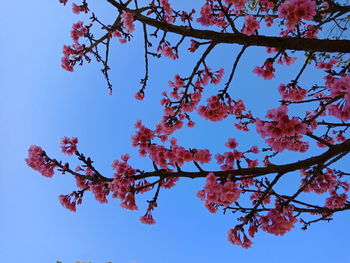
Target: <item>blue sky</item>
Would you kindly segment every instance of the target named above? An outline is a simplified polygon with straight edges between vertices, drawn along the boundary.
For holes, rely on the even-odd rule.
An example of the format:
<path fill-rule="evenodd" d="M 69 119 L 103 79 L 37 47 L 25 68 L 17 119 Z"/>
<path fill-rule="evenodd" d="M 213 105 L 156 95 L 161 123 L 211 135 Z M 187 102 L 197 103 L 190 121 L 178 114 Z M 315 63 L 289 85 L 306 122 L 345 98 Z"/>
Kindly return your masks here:
<path fill-rule="evenodd" d="M 68 73 L 60 68 L 61 46 L 70 42 L 69 33 L 72 23 L 80 19 L 56 1 L 4 1 L 0 11 L 1 41 L 0 85 L 2 93 L 0 107 L 1 134 L 0 169 L 0 262 L 13 263 L 21 262 L 36 263 L 48 263 L 60 260 L 66 263 L 83 260 L 101 263 L 109 260 L 115 263 L 141 263 L 216 262 L 227 263 L 236 261 L 271 263 L 307 262 L 311 263 L 350 262 L 350 257 L 347 252 L 350 240 L 349 213 L 338 214 L 332 223 L 323 222 L 314 225 L 307 231 L 299 230 L 300 225 L 281 238 L 260 231 L 255 238 L 253 248 L 246 250 L 226 242 L 226 231 L 236 224 L 235 216 L 209 213 L 195 194 L 203 185 L 203 181 L 182 180 L 175 188 L 160 192 L 159 206 L 154 214 L 157 221 L 155 226 L 142 225 L 138 220 L 146 208 L 145 200 L 151 196 L 142 197 L 139 202 L 140 211 L 133 212 L 127 211 L 119 207 L 118 200 L 112 200 L 106 205 L 101 205 L 88 194 L 75 214 L 61 207 L 57 199 L 58 195 L 70 193 L 75 187 L 74 181 L 67 175 L 58 175 L 52 179 L 45 178 L 26 166 L 24 162 L 29 145 L 34 144 L 42 146 L 50 156 L 77 163 L 59 152 L 59 139 L 64 136 L 79 136 L 79 149 L 94 160 L 98 169 L 109 177 L 112 173 L 111 162 L 127 151 L 132 154 L 131 165 L 146 169 L 151 168 L 149 160 L 139 158 L 131 146 L 130 139 L 135 121 L 141 119 L 152 128 L 161 116 L 161 108 L 158 102 L 162 91 L 167 88 L 167 81 L 177 73 L 188 75 L 195 62 L 193 57 L 185 54 L 180 60 L 175 62 L 164 59 L 151 62 L 151 76 L 145 101 L 140 103 L 133 99 L 133 94 L 139 89 L 139 80 L 143 75 L 142 43 L 139 37 L 127 45 L 121 45 L 116 41 L 112 49 L 111 66 L 111 76 L 114 87 L 114 96 L 108 96 L 108 90 L 97 65 L 93 63 L 77 69 L 75 73 Z M 265 58 L 261 49 L 251 48 L 242 61 L 231 89 L 236 98 L 244 98 L 248 107 L 264 115 L 265 110 L 278 105 L 276 88 L 279 83 L 289 81 L 292 73 L 296 73 L 298 68 L 279 68 L 279 77 L 272 81 L 262 81 L 251 74 L 253 66 L 262 64 Z M 224 151 L 224 144 L 229 136 L 238 138 L 242 150 L 249 147 L 252 140 L 261 141 L 254 133 L 243 134 L 232 129 L 232 122 L 226 121 L 219 125 L 199 120 L 197 128 L 176 133 L 179 143 L 187 147 L 210 148 L 215 152 Z M 209 58 L 211 67 L 230 66 L 238 49 L 229 46 L 220 48 Z M 96 14 L 112 21 L 114 13 L 107 4 L 98 3 L 95 7 Z M 319 76 L 317 72 L 309 71 L 304 83 L 313 84 Z M 290 154 L 284 160 L 299 156 Z M 292 182 L 300 177 L 296 174 Z"/>

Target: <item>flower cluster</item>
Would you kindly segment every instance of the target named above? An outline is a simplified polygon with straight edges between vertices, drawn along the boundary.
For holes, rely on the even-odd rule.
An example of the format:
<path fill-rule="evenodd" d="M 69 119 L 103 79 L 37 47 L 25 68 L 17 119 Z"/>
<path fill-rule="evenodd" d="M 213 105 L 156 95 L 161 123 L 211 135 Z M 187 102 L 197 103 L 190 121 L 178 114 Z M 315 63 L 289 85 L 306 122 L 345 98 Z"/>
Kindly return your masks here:
<path fill-rule="evenodd" d="M 196 161 L 202 163 L 202 164 L 210 162 L 211 156 L 209 150 L 205 149 L 201 150 L 193 149 L 190 151 L 181 146 L 178 146 L 175 139 L 170 139 L 171 145 L 170 150 L 164 146 L 151 143 L 151 141 L 154 137 L 154 132 L 141 124 L 137 126 L 138 130 L 132 138 L 133 141 L 133 145 L 139 147 L 139 152 L 142 157 L 148 155 L 151 160 L 157 165 L 158 165 L 163 169 L 168 169 L 169 165 L 173 167 L 180 167 L 186 162 Z"/>
<path fill-rule="evenodd" d="M 206 69 L 200 72 L 199 77 L 199 84 L 203 85 L 204 86 L 208 85 L 210 79 L 210 83 L 214 84 L 215 85 L 219 84 L 221 81 L 224 73 L 224 69 L 222 68 L 212 73 L 210 68 L 206 68 Z"/>
<path fill-rule="evenodd" d="M 103 183 L 97 183 L 95 184 L 91 183 L 90 185 L 90 189 L 91 191 L 94 195 L 95 199 L 101 203 L 106 203 L 108 202 L 107 197 L 109 193 L 110 189 L 107 184 Z"/>
<path fill-rule="evenodd" d="M 259 28 L 260 28 L 260 24 L 259 21 L 257 21 L 255 16 L 251 15 L 247 15 L 244 17 L 245 21 L 244 28 L 240 31 L 243 33 L 247 35 L 254 35 Z"/>
<path fill-rule="evenodd" d="M 344 207 L 348 197 L 347 194 L 343 193 L 339 195 L 339 193 L 338 195 L 334 189 L 332 192 L 331 190 L 331 196 L 326 199 L 325 207 L 329 208 L 330 209 L 340 209 Z"/>
<path fill-rule="evenodd" d="M 154 201 L 151 201 L 144 216 L 140 217 L 140 222 L 144 224 L 152 225 L 156 223 L 152 215 L 152 211 L 157 205 L 158 204 Z"/>
<path fill-rule="evenodd" d="M 312 20 L 313 18 L 316 14 L 316 4 L 314 1 L 310 0 L 287 0 L 280 5 L 278 9 L 278 16 L 287 20 L 287 21 L 286 25 L 288 30 L 293 31 L 294 31 L 294 28 L 302 19 L 307 20 Z"/>
<path fill-rule="evenodd" d="M 121 15 L 123 24 L 127 32 L 130 33 L 134 31 L 135 30 L 135 26 L 133 22 L 134 21 L 133 14 L 128 12 L 123 11 Z"/>
<path fill-rule="evenodd" d="M 210 4 L 209 5 L 208 0 L 201 8 L 200 13 L 201 17 L 197 19 L 197 22 L 201 23 L 202 25 L 207 26 L 215 25 L 216 21 L 215 17 L 213 15 L 213 11 Z"/>
<path fill-rule="evenodd" d="M 257 74 L 257 75 L 262 77 L 266 80 L 270 80 L 275 77 L 274 72 L 275 72 L 275 68 L 273 66 L 273 59 L 269 58 L 268 57 L 262 67 L 258 67 L 258 66 L 253 69 L 253 73 Z"/>
<path fill-rule="evenodd" d="M 208 104 L 206 105 L 208 106 L 200 106 L 198 109 L 198 114 L 208 120 L 213 121 L 215 122 L 220 121 L 226 118 L 231 110 L 231 107 L 220 101 L 218 97 L 219 96 L 213 96 L 207 99 Z"/>
<path fill-rule="evenodd" d="M 283 100 L 294 102 L 298 102 L 303 100 L 306 96 L 307 90 L 303 89 L 296 85 L 290 85 L 281 84 L 278 89 L 279 92 L 282 97 Z"/>
<path fill-rule="evenodd" d="M 332 104 L 333 105 L 328 105 L 327 109 L 329 110 L 329 114 L 338 118 L 342 120 L 342 121 L 346 121 L 350 119 L 350 75 L 346 75 L 346 76 L 339 78 L 331 78 L 330 80 L 327 84 L 328 89 L 330 89 L 332 97 L 333 96 L 337 96 L 341 95 L 344 96 L 344 101 L 342 101 L 336 105 Z"/>
<path fill-rule="evenodd" d="M 88 5 L 89 4 L 85 3 L 81 5 L 78 5 L 74 3 L 72 5 L 72 10 L 74 14 L 80 14 L 81 12 L 88 13 L 89 11 Z"/>
<path fill-rule="evenodd" d="M 229 230 L 228 233 L 228 238 L 227 236 L 228 241 L 235 245 L 238 245 L 243 247 L 244 248 L 250 248 L 252 244 L 253 244 L 251 240 L 247 237 L 242 228 L 238 227 L 236 227 L 234 228 Z M 244 234 L 243 235 L 243 242 L 240 236 L 240 233 Z"/>
<path fill-rule="evenodd" d="M 282 151 L 286 149 L 292 151 L 305 152 L 309 146 L 307 142 L 300 141 L 301 137 L 306 133 L 307 129 L 307 124 L 303 123 L 296 117 L 294 117 L 291 120 L 287 114 L 288 110 L 287 106 L 281 106 L 276 109 L 272 109 L 267 112 L 266 118 L 273 120 L 270 122 L 262 121 L 259 119 L 256 120 L 256 128 L 257 132 L 261 134 L 262 137 L 270 137 L 265 140 L 269 145 L 273 149 L 277 151 Z"/>
<path fill-rule="evenodd" d="M 217 6 L 218 5 L 214 5 L 212 0 L 207 0 L 205 4 L 202 7 L 200 11 L 200 17 L 196 20 L 204 26 L 212 26 L 214 25 L 218 27 L 223 28 L 227 26 L 227 22 L 223 20 L 225 16 L 223 12 L 220 12 L 216 15 L 214 10 L 215 10 Z"/>
<path fill-rule="evenodd" d="M 225 0 L 225 3 L 228 5 L 234 5 L 235 8 L 237 12 L 238 12 L 244 9 L 245 5 L 248 1 L 246 0 Z"/>
<path fill-rule="evenodd" d="M 258 219 L 261 225 L 261 229 L 269 233 L 276 235 L 283 235 L 294 227 L 294 225 L 297 221 L 297 220 L 293 215 L 294 208 L 291 204 L 286 206 L 280 203 L 276 200 L 276 205 L 275 209 L 271 209 L 266 216 L 262 216 Z"/>
<path fill-rule="evenodd" d="M 317 68 L 320 69 L 325 69 L 323 70 L 328 71 L 332 69 L 338 62 L 336 59 L 332 58 L 327 62 L 323 61 L 319 61 L 316 65 Z"/>
<path fill-rule="evenodd" d="M 70 138 L 66 137 L 63 137 L 61 140 L 61 149 L 64 154 L 71 155 L 77 151 L 77 148 L 78 138 L 74 137 Z"/>
<path fill-rule="evenodd" d="M 168 1 L 169 0 L 161 0 L 160 3 L 160 4 L 163 8 L 165 14 L 164 19 L 167 23 L 173 23 L 174 21 L 174 17 L 172 15 L 173 11 Z"/>
<path fill-rule="evenodd" d="M 59 201 L 62 206 L 67 209 L 73 212 L 76 212 L 76 205 L 80 205 L 82 203 L 82 199 L 80 195 L 79 195 L 75 192 L 72 193 L 68 195 L 60 195 L 59 197 Z"/>
<path fill-rule="evenodd" d="M 28 156 L 25 160 L 28 166 L 42 174 L 43 176 L 48 177 L 52 177 L 54 174 L 54 168 L 55 166 L 52 161 L 48 159 L 45 155 L 45 153 L 40 146 L 35 145 L 31 145 L 28 151 Z"/>
<path fill-rule="evenodd" d="M 62 68 L 68 71 L 72 72 L 75 64 L 77 60 L 81 59 L 82 53 L 83 49 L 84 51 L 85 46 L 79 43 L 80 38 L 85 36 L 88 32 L 88 27 L 83 25 L 83 21 L 80 21 L 74 24 L 73 24 L 71 32 L 71 38 L 72 38 L 74 42 L 72 45 L 68 46 L 64 45 L 63 50 L 63 56 L 61 60 L 61 64 Z"/>
<path fill-rule="evenodd" d="M 209 173 L 206 178 L 206 183 L 203 190 L 197 191 L 197 195 L 201 200 L 205 201 L 205 206 L 211 213 L 215 213 L 218 209 L 218 205 L 228 206 L 234 202 L 239 198 L 241 192 L 237 186 L 238 185 L 232 182 L 233 181 L 228 181 L 224 183 L 217 183 L 218 178 L 216 177 L 214 173 Z"/>
<path fill-rule="evenodd" d="M 301 186 L 307 185 L 304 190 L 304 192 L 315 192 L 319 194 L 329 191 L 332 191 L 338 182 L 333 170 L 327 168 L 326 172 L 319 172 L 319 173 L 311 183 L 308 183 L 309 179 L 312 174 L 312 172 L 308 172 L 304 170 L 301 171 L 301 174 L 306 177 L 304 177 L 301 182 Z"/>
<path fill-rule="evenodd" d="M 176 49 L 170 46 L 170 43 L 166 41 L 163 42 L 163 43 L 159 45 L 158 50 L 163 56 L 173 59 L 174 60 L 179 58 L 178 53 Z"/>

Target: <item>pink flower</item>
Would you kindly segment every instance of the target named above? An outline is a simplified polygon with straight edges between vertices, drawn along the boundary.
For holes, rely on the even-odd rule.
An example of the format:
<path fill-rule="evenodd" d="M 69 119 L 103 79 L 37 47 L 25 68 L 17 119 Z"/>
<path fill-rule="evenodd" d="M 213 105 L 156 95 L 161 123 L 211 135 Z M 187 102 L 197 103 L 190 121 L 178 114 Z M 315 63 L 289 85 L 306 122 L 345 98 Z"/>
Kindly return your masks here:
<path fill-rule="evenodd" d="M 295 25 L 301 21 L 302 19 L 307 20 L 312 20 L 313 18 L 316 14 L 316 4 L 314 1 L 310 0 L 287 0 L 280 5 L 278 9 L 279 14 L 277 15 L 281 18 L 283 18 L 287 20 L 287 26 L 288 30 L 294 30 Z"/>
<path fill-rule="evenodd" d="M 238 227 L 236 227 L 234 228 L 229 230 L 227 240 L 228 238 L 228 241 L 235 245 L 239 245 L 243 248 L 250 248 L 253 243 L 249 238 L 245 235 L 244 230 Z M 242 235 L 243 233 L 243 242 L 242 242 L 239 231 Z"/>
<path fill-rule="evenodd" d="M 243 33 L 247 35 L 251 35 L 255 34 L 256 30 L 258 30 L 260 27 L 260 23 L 256 20 L 255 16 L 251 15 L 246 15 L 244 19 L 245 19 L 245 23 L 244 28 L 240 31 Z"/>
<path fill-rule="evenodd" d="M 71 32 L 71 37 L 73 40 L 73 41 L 77 43 L 80 37 L 86 36 L 84 35 L 87 34 L 88 30 L 88 28 L 87 27 L 83 25 L 83 21 L 76 22 L 78 23 L 73 24 Z"/>
<path fill-rule="evenodd" d="M 234 6 L 237 12 L 238 10 L 238 12 L 241 11 L 243 8 L 244 10 L 245 4 L 249 1 L 245 0 L 225 0 L 225 3 L 228 5 L 234 5 Z"/>
<path fill-rule="evenodd" d="M 141 223 L 146 224 L 152 225 L 156 223 L 156 221 L 154 220 L 152 215 L 151 212 L 147 211 L 145 215 L 141 217 L 140 218 Z"/>
<path fill-rule="evenodd" d="M 125 200 L 119 205 L 122 207 L 129 210 L 138 210 L 138 208 L 135 202 L 135 197 L 134 193 L 130 193 L 126 196 Z"/>
<path fill-rule="evenodd" d="M 203 164 L 206 163 L 210 162 L 211 158 L 211 155 L 208 149 L 203 149 L 205 150 L 197 150 L 197 151 L 193 156 L 193 160 L 196 161 L 197 161 Z"/>
<path fill-rule="evenodd" d="M 74 14 L 80 14 L 81 12 L 88 13 L 89 11 L 87 3 L 86 3 L 82 5 L 76 5 L 74 2 L 72 5 L 72 10 Z"/>
<path fill-rule="evenodd" d="M 297 219 L 293 216 L 293 212 L 294 208 L 291 204 L 286 207 L 282 207 L 284 206 L 281 204 L 276 203 L 276 207 L 275 209 L 271 209 L 266 216 L 261 216 L 259 220 L 259 221 L 261 225 L 261 229 L 269 233 L 276 235 L 283 235 L 292 229 L 297 221 Z"/>
<path fill-rule="evenodd" d="M 59 197 L 59 201 L 62 206 L 69 210 L 73 212 L 76 212 L 76 208 L 77 200 L 75 197 L 73 202 L 72 200 L 71 202 L 72 194 L 68 195 L 60 195 Z M 80 199 L 78 199 L 80 205 L 81 202 Z"/>
<path fill-rule="evenodd" d="M 262 137 L 270 137 L 264 140 L 275 150 L 278 151 L 282 151 L 286 149 L 292 151 L 305 152 L 308 148 L 308 143 L 300 141 L 302 137 L 307 131 L 307 125 L 301 121 L 296 117 L 290 119 L 287 114 L 289 109 L 285 106 L 281 106 L 276 109 L 272 109 L 268 111 L 266 117 L 272 120 L 271 122 L 263 121 L 259 119 L 256 120 L 256 128 L 257 132 L 261 134 Z"/>
<path fill-rule="evenodd" d="M 158 47 L 158 51 L 159 51 L 166 57 L 170 58 L 174 60 L 178 58 L 178 54 L 176 49 L 169 46 L 171 45 L 167 42 L 164 42 L 163 44 Z"/>
<path fill-rule="evenodd" d="M 328 62 L 320 61 L 317 63 L 316 67 L 319 69 L 324 69 L 326 71 L 330 70 L 339 62 L 335 59 L 331 58 Z"/>
<path fill-rule="evenodd" d="M 329 169 L 325 172 L 326 173 L 320 172 L 317 176 L 312 182 L 307 184 L 307 183 L 309 180 L 312 173 L 304 171 L 301 171 L 303 176 L 304 174 L 305 176 L 301 182 L 301 187 L 306 184 L 308 185 L 307 186 L 304 190 L 304 192 L 311 192 L 313 191 L 319 194 L 329 191 L 332 191 L 338 182 L 333 170 Z"/>
<path fill-rule="evenodd" d="M 206 183 L 203 190 L 201 190 L 196 194 L 201 200 L 205 201 L 205 206 L 210 212 L 215 213 L 218 208 L 215 208 L 215 204 L 224 206 L 228 206 L 234 202 L 239 198 L 241 192 L 238 188 L 236 184 L 228 180 L 226 183 L 217 183 L 217 177 L 213 173 L 209 173 L 206 178 Z"/>
<path fill-rule="evenodd" d="M 168 23 L 173 23 L 175 19 L 172 16 L 173 11 L 168 1 L 169 0 L 160 0 L 160 4 L 163 8 L 165 16 L 164 17 L 165 21 Z"/>
<path fill-rule="evenodd" d="M 197 19 L 197 23 L 198 22 L 205 26 L 210 26 L 215 24 L 215 17 L 213 16 L 213 12 L 209 3 L 207 1 L 206 4 L 201 7 L 200 13 L 201 17 Z"/>
<path fill-rule="evenodd" d="M 265 15 L 264 19 L 267 27 L 271 27 L 272 26 L 274 21 L 271 16 L 267 15 Z"/>
<path fill-rule="evenodd" d="M 96 200 L 100 202 L 101 203 L 106 203 L 108 202 L 107 197 L 110 191 L 109 187 L 105 184 L 91 184 L 90 187 L 91 192 L 94 194 Z"/>
<path fill-rule="evenodd" d="M 283 100 L 294 102 L 302 101 L 306 96 L 307 91 L 306 90 L 299 87 L 300 86 L 292 85 L 287 85 L 281 84 L 278 89 L 280 94 L 281 94 Z"/>
<path fill-rule="evenodd" d="M 64 154 L 71 155 L 77 151 L 77 146 L 76 146 L 78 142 L 78 138 L 74 137 L 70 138 L 66 137 L 63 137 L 61 140 L 61 149 Z"/>
<path fill-rule="evenodd" d="M 345 203 L 347 200 L 348 196 L 344 193 L 343 193 L 339 195 L 333 190 L 332 192 L 331 190 L 331 196 L 326 199 L 325 207 L 326 207 L 330 209 L 340 209 L 344 207 L 345 207 Z"/>
<path fill-rule="evenodd" d="M 261 76 L 266 80 L 270 80 L 276 76 L 274 74 L 275 70 L 273 66 L 273 60 L 271 59 L 267 59 L 262 67 L 255 67 L 253 71 L 253 73 L 258 74 L 256 75 Z"/>
<path fill-rule="evenodd" d="M 136 93 L 135 92 L 134 97 L 135 99 L 140 101 L 144 99 L 144 92 L 142 91 L 140 91 Z"/>
<path fill-rule="evenodd" d="M 133 14 L 125 11 L 123 11 L 121 15 L 123 24 L 127 32 L 130 33 L 134 31 L 135 29 L 135 25 L 133 24 L 134 18 L 133 19 Z"/>
<path fill-rule="evenodd" d="M 235 149 L 238 145 L 237 141 L 233 138 L 229 138 L 227 143 L 225 143 L 225 146 L 231 149 Z"/>
<path fill-rule="evenodd" d="M 198 109 L 198 114 L 208 120 L 215 121 L 215 122 L 220 121 L 226 118 L 227 117 L 230 110 L 230 107 L 223 103 L 219 101 L 218 97 L 217 96 L 213 96 L 206 100 L 208 102 L 207 106 L 200 106 Z"/>
<path fill-rule="evenodd" d="M 35 145 L 31 145 L 28 151 L 28 156 L 25 160 L 28 166 L 41 173 L 43 176 L 51 178 L 54 174 L 54 170 L 53 170 L 55 166 L 52 161 L 51 161 L 45 156 L 45 152 L 43 151 L 41 147 Z"/>

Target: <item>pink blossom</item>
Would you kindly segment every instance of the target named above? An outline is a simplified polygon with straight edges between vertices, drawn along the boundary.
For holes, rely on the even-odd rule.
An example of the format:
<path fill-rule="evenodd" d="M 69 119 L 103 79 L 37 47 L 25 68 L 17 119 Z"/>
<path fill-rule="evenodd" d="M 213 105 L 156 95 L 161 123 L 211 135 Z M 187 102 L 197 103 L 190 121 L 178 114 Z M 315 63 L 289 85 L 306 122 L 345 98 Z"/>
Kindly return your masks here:
<path fill-rule="evenodd" d="M 238 145 L 237 141 L 235 140 L 237 139 L 231 138 L 229 139 L 228 140 L 226 144 L 225 142 L 225 146 L 231 149 L 235 149 Z"/>
<path fill-rule="evenodd" d="M 269 0 L 260 0 L 259 3 L 262 8 L 262 11 L 267 11 L 274 8 L 275 7 L 275 3 Z"/>
<path fill-rule="evenodd" d="M 244 9 L 245 5 L 248 1 L 246 0 L 225 0 L 225 3 L 228 5 L 234 5 L 235 8 L 237 12 L 238 12 Z"/>
<path fill-rule="evenodd" d="M 297 221 L 297 220 L 293 215 L 294 206 L 290 205 L 286 206 L 286 207 L 281 204 L 276 203 L 276 207 L 275 209 L 271 209 L 266 216 L 261 216 L 259 220 L 259 221 L 261 225 L 261 229 L 269 233 L 276 235 L 283 235 L 292 229 Z"/>
<path fill-rule="evenodd" d="M 129 210 L 138 210 L 138 208 L 135 202 L 135 197 L 134 193 L 128 193 L 126 197 L 122 203 L 119 205 L 122 207 Z"/>
<path fill-rule="evenodd" d="M 206 183 L 203 189 L 196 194 L 201 200 L 205 201 L 205 206 L 210 212 L 215 213 L 216 211 L 215 204 L 224 206 L 228 206 L 234 202 L 239 198 L 241 192 L 238 188 L 236 184 L 230 181 L 221 184 L 217 182 L 217 177 L 213 173 L 209 173 L 206 178 Z"/>
<path fill-rule="evenodd" d="M 252 35 L 256 33 L 256 29 L 257 31 L 260 27 L 260 25 L 259 21 L 256 20 L 255 16 L 251 15 L 244 16 L 245 22 L 244 28 L 240 31 L 243 33 L 247 35 Z"/>
<path fill-rule="evenodd" d="M 43 176 L 51 178 L 54 174 L 54 170 L 53 170 L 55 166 L 52 161 L 48 159 L 45 155 L 45 153 L 42 149 L 41 147 L 35 145 L 31 145 L 28 151 L 28 156 L 25 160 L 28 166 L 32 168 L 42 174 Z"/>
<path fill-rule="evenodd" d="M 240 227 L 236 227 L 234 228 L 229 230 L 227 240 L 228 238 L 228 241 L 235 245 L 239 245 L 243 248 L 250 248 L 253 243 L 245 234 L 243 230 L 244 229 L 238 228 Z M 242 233 L 243 237 L 243 242 L 242 242 L 240 234 L 240 232 Z"/>
<path fill-rule="evenodd" d="M 288 53 L 284 53 L 277 62 L 277 63 L 282 65 L 286 64 L 288 66 L 293 64 L 297 58 L 298 57 L 290 57 L 286 54 Z"/>
<path fill-rule="evenodd" d="M 135 26 L 133 22 L 134 21 L 133 14 L 125 11 L 123 11 L 121 15 L 123 24 L 125 28 L 128 33 L 132 33 L 135 29 Z"/>
<path fill-rule="evenodd" d="M 306 176 L 302 179 L 301 184 L 301 186 L 307 184 L 307 185 L 304 190 L 304 192 L 311 192 L 313 191 L 319 194 L 329 191 L 332 191 L 336 185 L 338 183 L 337 178 L 334 174 L 333 170 L 329 169 L 328 168 L 325 173 L 321 172 L 317 175 L 315 179 L 310 183 L 308 183 L 311 175 L 312 177 L 312 172 L 301 171 L 303 176 Z"/>
<path fill-rule="evenodd" d="M 158 47 L 158 51 L 159 51 L 166 57 L 170 58 L 174 60 L 178 58 L 178 55 L 177 50 L 171 47 L 170 46 L 168 42 L 164 42 L 163 44 Z"/>
<path fill-rule="evenodd" d="M 340 209 L 344 207 L 345 207 L 345 203 L 347 200 L 348 196 L 344 193 L 338 195 L 335 190 L 331 191 L 331 196 L 326 199 L 325 207 L 329 208 L 330 209 Z"/>
<path fill-rule="evenodd" d="M 213 16 L 213 12 L 209 3 L 207 1 L 206 4 L 201 7 L 200 14 L 201 15 L 200 18 L 197 19 L 197 23 L 198 22 L 205 26 L 210 26 L 215 24 L 215 17 Z"/>
<path fill-rule="evenodd" d="M 262 67 L 255 67 L 253 71 L 253 73 L 258 74 L 256 75 L 261 76 L 266 80 L 270 80 L 276 76 L 274 74 L 275 70 L 273 66 L 273 60 L 271 59 L 267 59 Z"/>
<path fill-rule="evenodd" d="M 264 19 L 267 27 L 271 27 L 272 26 L 274 21 L 271 16 L 267 15 L 265 15 Z"/>
<path fill-rule="evenodd" d="M 142 91 L 140 91 L 136 93 L 135 92 L 134 97 L 135 99 L 140 101 L 144 99 L 144 92 Z"/>
<path fill-rule="evenodd" d="M 61 140 L 61 149 L 64 154 L 71 155 L 77 151 L 77 148 L 78 138 L 74 137 L 71 138 L 65 137 L 64 136 Z"/>
<path fill-rule="evenodd" d="M 106 203 L 108 202 L 107 197 L 110 191 L 110 190 L 107 184 L 91 184 L 90 187 L 91 192 L 94 194 L 96 200 L 100 202 L 101 203 Z"/>
<path fill-rule="evenodd" d="M 88 28 L 87 27 L 83 25 L 83 21 L 76 22 L 78 23 L 73 24 L 71 32 L 71 37 L 73 40 L 73 41 L 77 43 L 79 39 L 87 34 L 88 30 Z"/>
<path fill-rule="evenodd" d="M 304 89 L 303 89 L 296 85 L 289 85 L 281 84 L 278 90 L 283 100 L 294 102 L 302 101 L 306 96 L 307 91 Z"/>
<path fill-rule="evenodd" d="M 89 186 L 88 181 L 83 178 L 85 177 L 81 176 L 75 176 L 76 184 L 78 188 L 83 189 L 88 188 Z"/>
<path fill-rule="evenodd" d="M 72 194 L 70 195 L 60 195 L 59 197 L 59 201 L 62 206 L 69 210 L 73 212 L 76 212 L 76 205 L 77 203 L 75 198 L 72 202 L 71 200 L 72 196 Z"/>
<path fill-rule="evenodd" d="M 324 69 L 326 71 L 330 70 L 339 62 L 335 59 L 331 58 L 328 62 L 320 61 L 316 64 L 316 67 L 319 69 Z"/>
<path fill-rule="evenodd" d="M 276 109 L 272 109 L 268 111 L 266 117 L 272 120 L 272 122 L 262 121 L 259 119 L 256 120 L 256 126 L 257 132 L 261 134 L 262 137 L 270 137 L 264 140 L 275 150 L 278 151 L 282 151 L 286 149 L 291 151 L 295 151 L 304 152 L 308 149 L 308 143 L 300 141 L 302 135 L 306 133 L 307 129 L 307 124 L 303 123 L 296 117 L 294 117 L 291 120 L 287 114 L 288 110 L 287 106 L 281 106 Z"/>
<path fill-rule="evenodd" d="M 72 10 L 74 14 L 80 14 L 81 12 L 88 13 L 89 11 L 87 3 L 86 3 L 82 5 L 76 5 L 74 2 L 72 5 Z"/>
<path fill-rule="evenodd" d="M 327 87 L 331 90 L 331 95 L 335 97 L 335 96 L 342 95 L 344 96 L 344 100 L 339 103 L 330 105 L 327 108 L 329 112 L 329 114 L 334 116 L 342 120 L 342 121 L 346 121 L 350 119 L 350 75 L 346 75 L 346 76 L 339 78 L 332 78 L 328 81 L 326 83 Z"/>
<path fill-rule="evenodd" d="M 281 18 L 283 18 L 287 20 L 287 28 L 290 30 L 294 30 L 295 25 L 301 21 L 302 19 L 307 20 L 312 20 L 313 18 L 316 14 L 316 4 L 314 1 L 310 0 L 287 0 L 280 5 L 278 9 L 279 14 L 277 15 Z"/>
<path fill-rule="evenodd" d="M 145 215 L 141 217 L 140 218 L 140 222 L 144 224 L 147 224 L 152 225 L 156 223 L 156 221 L 154 220 L 152 215 L 150 211 L 149 213 L 148 210 Z"/>
<path fill-rule="evenodd" d="M 239 245 L 242 246 L 243 242 L 242 242 L 238 231 L 242 231 L 236 227 L 234 228 L 229 230 L 228 233 L 228 238 L 227 236 L 228 241 L 235 245 Z"/>
<path fill-rule="evenodd" d="M 215 121 L 215 122 L 220 121 L 226 118 L 228 115 L 230 108 L 230 107 L 223 103 L 219 101 L 219 100 L 217 96 L 213 96 L 208 99 L 207 98 L 208 105 L 206 106 L 200 106 L 198 109 L 198 114 L 208 120 Z"/>
<path fill-rule="evenodd" d="M 196 152 L 193 156 L 193 160 L 199 162 L 203 164 L 206 163 L 210 162 L 211 159 L 211 155 L 208 149 L 203 149 L 205 150 L 196 150 Z"/>
<path fill-rule="evenodd" d="M 175 19 L 172 16 L 173 11 L 168 1 L 169 0 L 160 0 L 160 4 L 163 8 L 165 16 L 164 15 L 164 20 L 168 23 L 173 23 Z"/>
<path fill-rule="evenodd" d="M 256 204 L 257 201 L 262 197 L 263 193 L 264 192 L 255 192 L 250 195 L 250 200 L 252 201 L 253 205 Z M 269 195 L 265 197 L 262 202 L 264 205 L 269 204 L 271 201 L 271 196 Z M 258 189 L 259 191 L 261 190 L 259 189 Z"/>
<path fill-rule="evenodd" d="M 191 44 L 190 48 L 187 49 L 191 52 L 194 52 L 198 49 L 199 45 L 199 44 L 200 43 L 195 40 L 191 39 L 190 42 L 191 40 Z"/>
<path fill-rule="evenodd" d="M 305 32 L 304 31 L 305 37 L 306 38 L 315 39 L 317 38 L 317 34 L 320 30 L 319 28 L 313 25 L 307 25 L 307 28 Z"/>

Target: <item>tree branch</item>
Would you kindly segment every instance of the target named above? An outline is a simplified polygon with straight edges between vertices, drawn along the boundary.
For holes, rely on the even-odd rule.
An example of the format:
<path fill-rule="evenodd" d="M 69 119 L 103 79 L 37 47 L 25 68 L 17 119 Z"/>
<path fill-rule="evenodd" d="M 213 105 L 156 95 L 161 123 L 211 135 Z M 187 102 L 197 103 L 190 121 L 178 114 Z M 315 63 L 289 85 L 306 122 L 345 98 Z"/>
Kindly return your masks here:
<path fill-rule="evenodd" d="M 191 37 L 201 39 L 211 40 L 219 43 L 238 44 L 249 46 L 273 47 L 282 50 L 297 50 L 315 52 L 331 52 L 350 53 L 350 41 L 348 40 L 311 39 L 303 38 L 285 38 L 281 37 L 259 36 L 253 35 L 249 36 L 239 33 L 225 33 L 208 30 L 202 30 L 170 24 L 142 15 L 139 10 L 134 10 L 127 8 L 123 5 L 113 0 L 106 0 L 111 4 L 120 10 L 123 10 L 132 13 L 135 19 L 164 31 L 179 34 L 187 37 Z"/>

